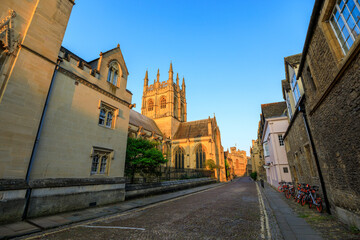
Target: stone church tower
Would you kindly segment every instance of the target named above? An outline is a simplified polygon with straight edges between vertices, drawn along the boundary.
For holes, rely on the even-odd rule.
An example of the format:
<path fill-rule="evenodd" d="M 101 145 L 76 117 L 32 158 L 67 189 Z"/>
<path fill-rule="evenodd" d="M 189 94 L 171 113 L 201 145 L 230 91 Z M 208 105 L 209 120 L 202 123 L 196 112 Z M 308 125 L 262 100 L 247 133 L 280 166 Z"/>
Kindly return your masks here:
<path fill-rule="evenodd" d="M 176 81 L 174 83 L 172 63 L 170 63 L 169 76 L 167 81 L 160 82 L 160 73 L 158 69 L 157 80 L 154 80 L 154 84 L 149 85 L 148 71 L 146 71 L 144 82 L 144 88 L 143 92 L 141 113 L 146 116 L 154 120 L 160 129 L 167 138 L 172 138 L 181 122 L 186 122 L 187 118 L 187 108 L 185 88 L 185 81 L 183 77 L 181 88 L 179 82 L 179 75 L 176 76 Z"/>

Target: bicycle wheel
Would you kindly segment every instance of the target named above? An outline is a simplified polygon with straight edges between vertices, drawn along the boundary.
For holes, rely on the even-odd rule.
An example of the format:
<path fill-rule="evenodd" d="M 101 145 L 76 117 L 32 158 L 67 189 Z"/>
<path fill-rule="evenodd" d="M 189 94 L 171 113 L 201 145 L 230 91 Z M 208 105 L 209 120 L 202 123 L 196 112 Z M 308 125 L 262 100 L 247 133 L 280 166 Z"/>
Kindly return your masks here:
<path fill-rule="evenodd" d="M 307 199 L 308 198 L 304 196 L 301 200 L 301 204 L 303 207 L 306 203 Z"/>
<path fill-rule="evenodd" d="M 285 197 L 288 199 L 290 199 L 291 194 L 289 193 L 291 192 L 287 191 L 285 193 Z"/>
<path fill-rule="evenodd" d="M 322 204 L 322 200 L 321 199 L 317 199 L 316 202 L 317 205 L 316 206 L 317 211 L 320 213 L 322 212 L 323 208 Z"/>
<path fill-rule="evenodd" d="M 278 185 L 278 191 L 281 192 L 283 191 L 282 188 L 281 184 L 279 187 Z"/>

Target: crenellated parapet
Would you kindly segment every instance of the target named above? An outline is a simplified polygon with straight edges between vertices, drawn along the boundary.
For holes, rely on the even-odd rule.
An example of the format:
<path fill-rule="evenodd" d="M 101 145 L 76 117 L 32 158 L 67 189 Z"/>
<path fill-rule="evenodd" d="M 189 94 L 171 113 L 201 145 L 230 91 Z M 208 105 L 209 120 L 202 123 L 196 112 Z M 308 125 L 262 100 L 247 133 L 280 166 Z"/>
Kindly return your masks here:
<path fill-rule="evenodd" d="M 59 57 L 66 61 L 75 67 L 75 66 L 79 68 L 84 71 L 84 73 L 91 75 L 96 78 L 98 79 L 100 78 L 100 74 L 98 70 L 97 69 L 92 67 L 89 63 L 71 52 L 63 47 L 62 46 L 59 53 Z"/>

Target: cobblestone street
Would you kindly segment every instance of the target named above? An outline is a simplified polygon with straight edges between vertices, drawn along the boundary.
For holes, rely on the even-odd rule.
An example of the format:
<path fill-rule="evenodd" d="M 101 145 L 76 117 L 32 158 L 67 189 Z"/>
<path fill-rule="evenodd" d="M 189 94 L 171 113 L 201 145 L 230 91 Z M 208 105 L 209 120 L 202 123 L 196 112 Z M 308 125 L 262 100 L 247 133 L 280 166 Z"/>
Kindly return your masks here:
<path fill-rule="evenodd" d="M 248 178 L 242 178 L 230 183 L 202 192 L 186 196 L 122 214 L 99 221 L 95 221 L 62 229 L 51 233 L 46 233 L 31 239 L 147 239 L 261 239 L 261 228 L 259 204 L 255 183 Z"/>

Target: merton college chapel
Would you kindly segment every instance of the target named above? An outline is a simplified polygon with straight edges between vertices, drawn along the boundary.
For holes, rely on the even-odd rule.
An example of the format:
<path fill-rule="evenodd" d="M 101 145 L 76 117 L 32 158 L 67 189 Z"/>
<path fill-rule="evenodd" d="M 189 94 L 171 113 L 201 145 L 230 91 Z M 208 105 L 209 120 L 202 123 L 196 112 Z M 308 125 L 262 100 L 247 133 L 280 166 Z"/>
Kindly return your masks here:
<path fill-rule="evenodd" d="M 152 140 L 156 140 L 162 143 L 164 155 L 168 158 L 168 166 L 178 169 L 190 168 L 195 169 L 206 169 L 206 160 L 212 160 L 218 165 L 222 167 L 214 173 L 221 182 L 225 180 L 224 150 L 221 144 L 220 131 L 215 117 L 195 121 L 187 122 L 187 108 L 185 79 L 183 78 L 180 86 L 179 74 L 176 75 L 176 79 L 174 82 L 174 75 L 172 63 L 170 63 L 170 67 L 168 73 L 168 79 L 165 81 L 160 81 L 160 71 L 157 72 L 157 78 L 154 83 L 149 85 L 148 70 L 145 74 L 142 102 L 141 114 L 130 109 L 130 116 L 129 137 L 141 137 Z"/>

